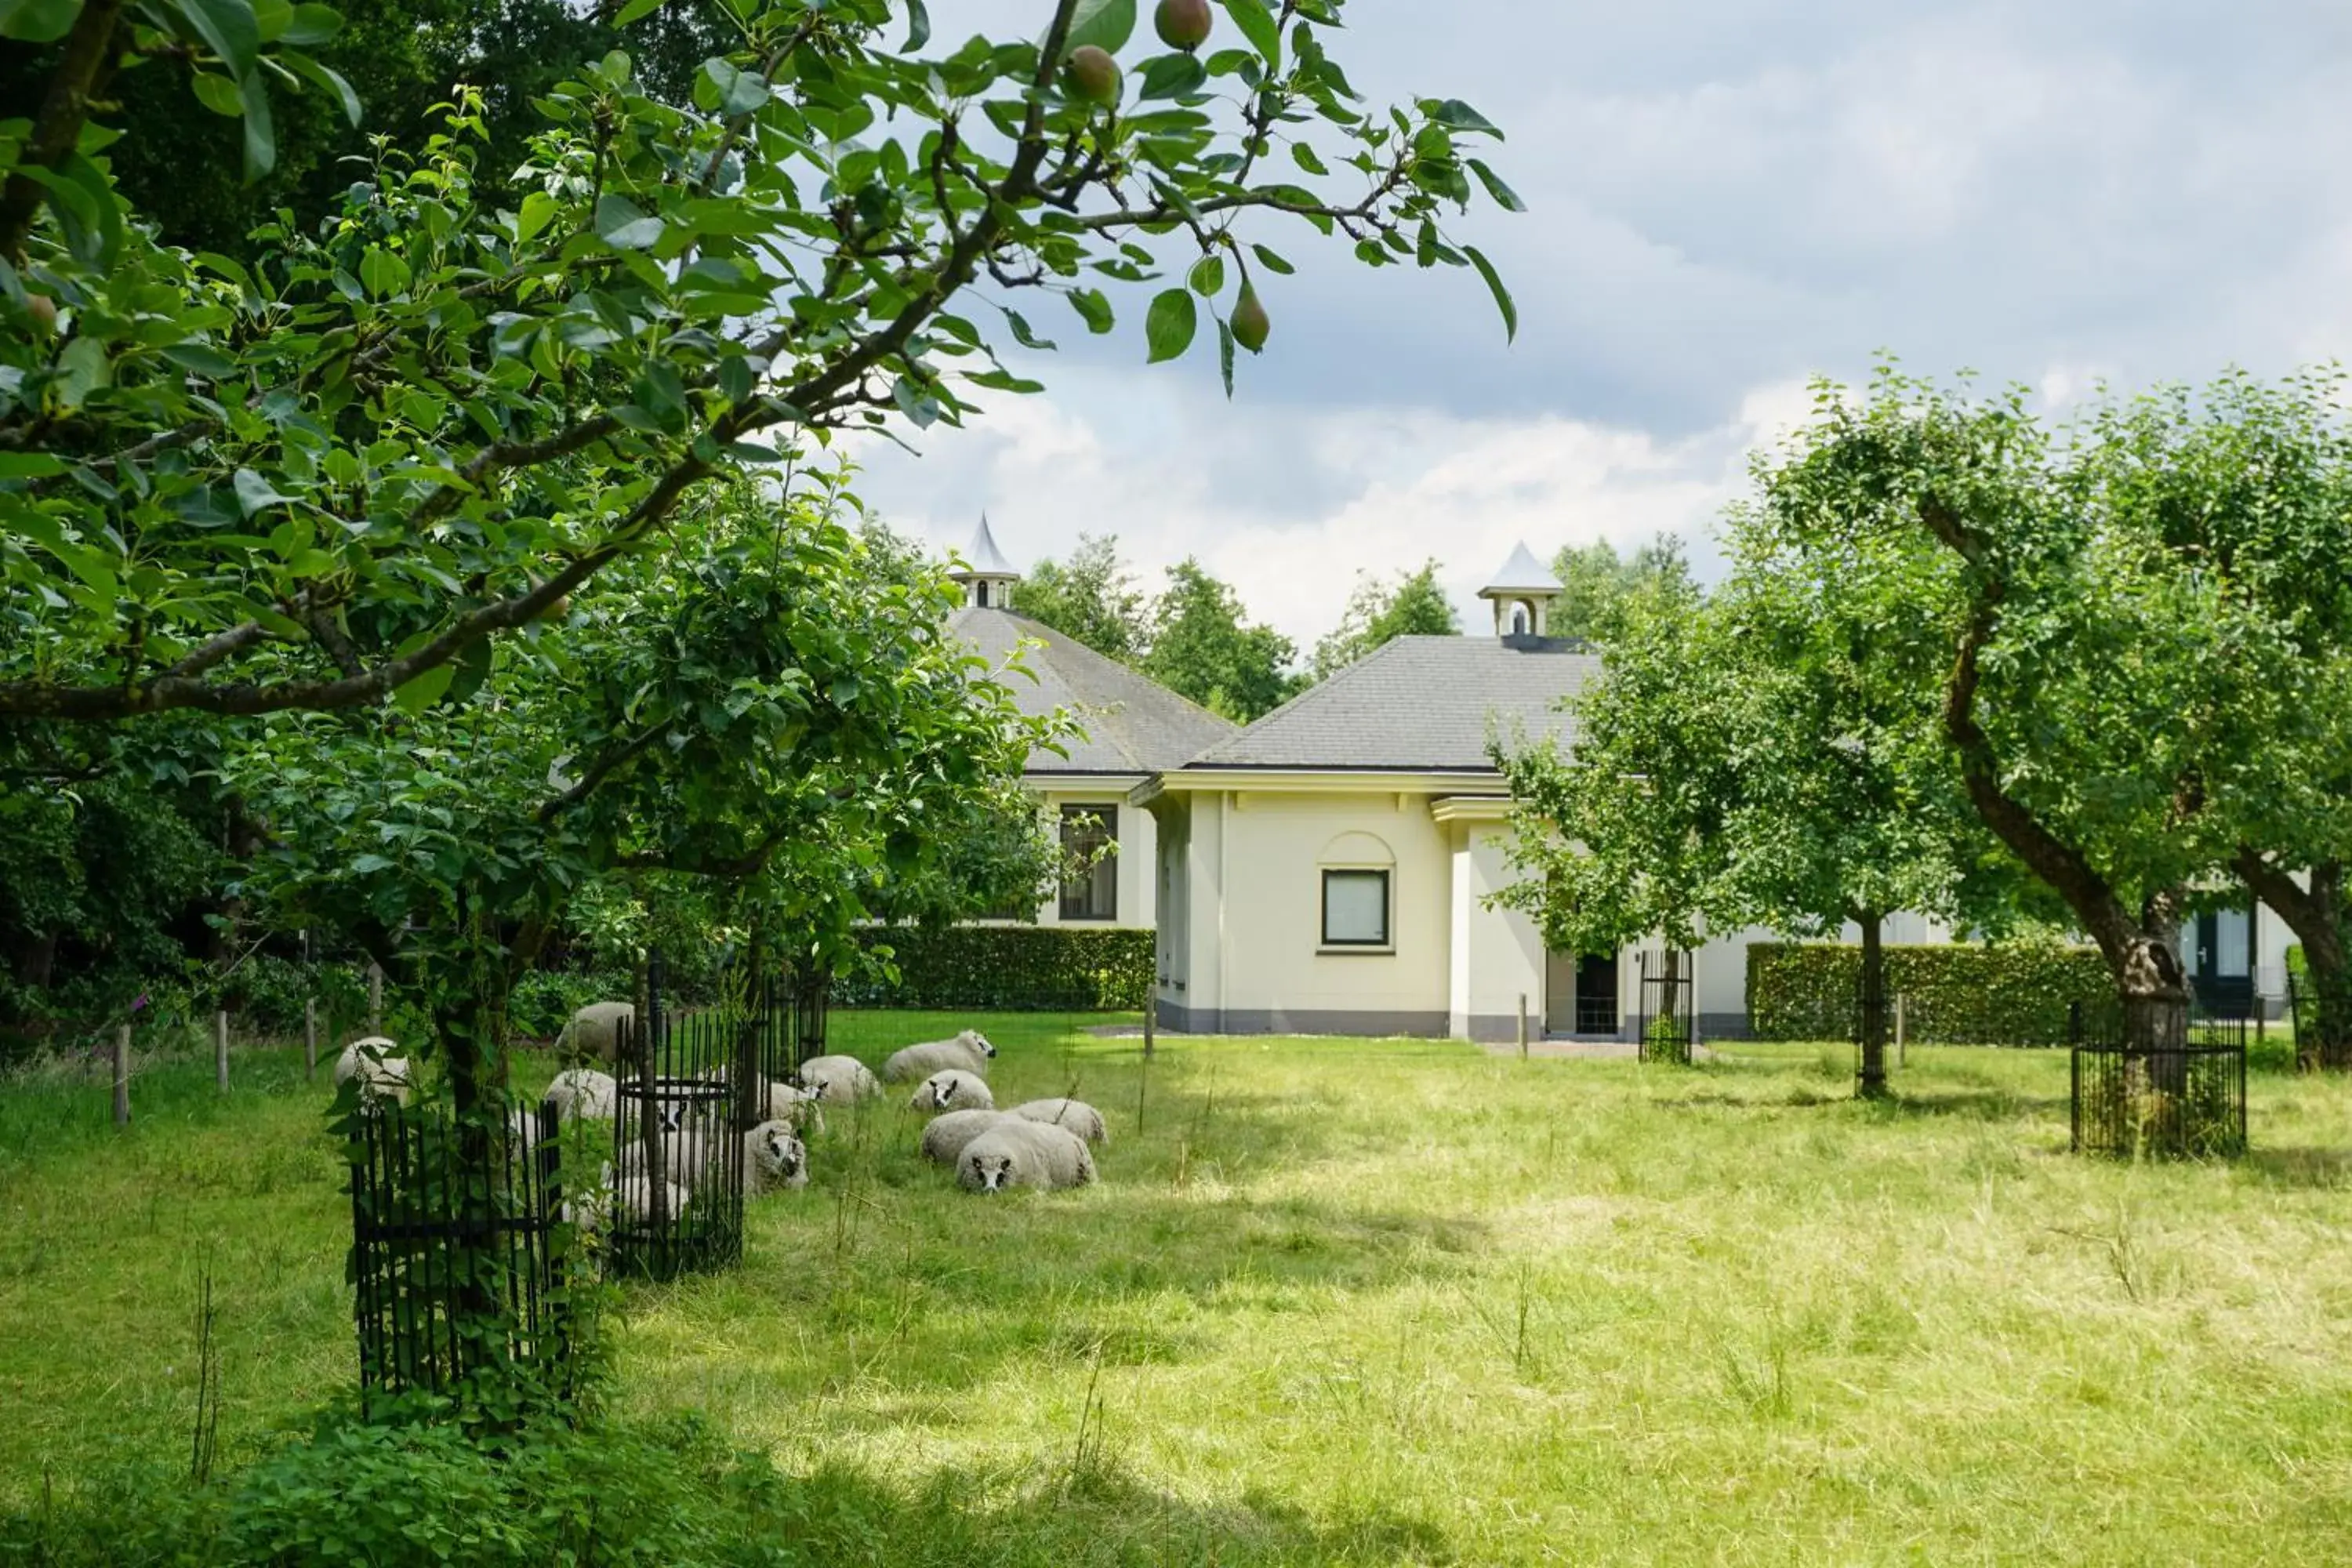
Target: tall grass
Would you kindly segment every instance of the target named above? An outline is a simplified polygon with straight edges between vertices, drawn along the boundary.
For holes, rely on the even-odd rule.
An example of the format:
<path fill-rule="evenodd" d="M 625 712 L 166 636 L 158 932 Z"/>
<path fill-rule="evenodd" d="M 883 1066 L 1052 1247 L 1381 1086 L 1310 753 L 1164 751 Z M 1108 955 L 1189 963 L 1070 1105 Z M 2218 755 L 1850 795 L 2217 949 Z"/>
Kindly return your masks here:
<path fill-rule="evenodd" d="M 1503 1058 L 1442 1042 L 1165 1039 L 1144 1088 L 1138 1040 L 1090 1035 L 1079 1020 L 994 1017 L 999 1101 L 1075 1091 L 1112 1119 L 1097 1187 L 981 1201 L 913 1156 L 918 1120 L 889 1100 L 831 1118 L 809 1190 L 756 1201 L 741 1270 L 628 1292 L 617 1333 L 622 1415 L 698 1410 L 789 1475 L 788 1560 L 876 1563 L 2340 1562 L 2352 1533 L 2351 1084 L 2256 1075 L 2251 1159 L 2230 1165 L 2111 1164 L 2065 1154 L 2064 1054 L 1915 1047 L 1892 1104 L 1853 1102 L 1848 1055 L 1815 1047 L 1747 1047 L 1696 1069 Z M 337 1161 L 320 1129 L 325 1092 L 273 1091 L 260 1056 L 226 1104 L 159 1068 L 129 1136 L 104 1127 L 104 1080 L 7 1089 L 0 1123 L 0 1499 L 16 1503 L 122 1457 L 186 1459 L 196 1404 L 194 1310 L 201 1271 L 214 1279 L 221 1466 L 236 1464 L 351 1376 Z M 951 1031 L 963 1017 L 839 1016 L 832 1045 L 865 1055 Z"/>

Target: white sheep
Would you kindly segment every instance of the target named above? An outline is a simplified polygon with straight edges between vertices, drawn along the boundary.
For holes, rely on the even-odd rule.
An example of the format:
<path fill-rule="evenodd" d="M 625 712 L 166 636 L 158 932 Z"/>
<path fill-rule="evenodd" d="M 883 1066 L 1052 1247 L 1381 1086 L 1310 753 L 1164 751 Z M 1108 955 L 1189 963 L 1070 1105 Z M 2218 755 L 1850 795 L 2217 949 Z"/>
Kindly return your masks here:
<path fill-rule="evenodd" d="M 614 1118 L 618 1087 L 614 1077 L 593 1068 L 573 1068 L 559 1072 L 550 1084 L 545 1098 L 555 1101 L 559 1117 L 606 1121 Z"/>
<path fill-rule="evenodd" d="M 950 1110 L 926 1123 L 921 1136 L 920 1150 L 923 1159 L 952 1167 L 969 1143 L 1005 1117 L 1006 1113 L 990 1110 Z"/>
<path fill-rule="evenodd" d="M 640 1222 L 651 1219 L 655 1188 L 638 1173 L 617 1173 L 607 1163 L 596 1183 L 578 1194 L 567 1196 L 559 1211 L 561 1219 L 593 1236 L 607 1228 L 617 1213 L 625 1221 Z M 684 1187 L 665 1180 L 661 1184 L 665 1220 L 675 1220 L 689 1209 L 693 1195 Z"/>
<path fill-rule="evenodd" d="M 800 1065 L 795 1075 L 800 1086 L 814 1092 L 820 1100 L 846 1104 L 880 1094 L 880 1086 L 871 1070 L 856 1058 L 844 1055 L 813 1057 Z"/>
<path fill-rule="evenodd" d="M 398 1048 L 395 1042 L 383 1036 L 370 1036 L 350 1042 L 338 1057 L 332 1079 L 339 1091 L 345 1083 L 358 1079 L 362 1102 L 383 1097 L 404 1106 L 408 1100 L 412 1079 L 409 1059 L 384 1054 Z"/>
<path fill-rule="evenodd" d="M 609 1063 L 616 1058 L 619 1026 L 624 1021 L 634 1024 L 635 1017 L 634 1004 L 626 1002 L 598 1002 L 577 1008 L 559 1037 L 558 1049 L 566 1058 L 577 1060 L 595 1059 Z"/>
<path fill-rule="evenodd" d="M 779 1081 L 770 1086 L 767 1110 L 770 1120 L 784 1122 L 796 1132 L 824 1134 L 826 1129 L 818 1091 Z"/>
<path fill-rule="evenodd" d="M 1074 1186 L 1094 1182 L 1097 1173 L 1091 1153 L 1082 1138 L 1064 1128 L 1009 1116 L 985 1130 L 964 1147 L 957 1163 L 958 1183 L 968 1190 L 987 1194 L 1024 1185 L 1047 1189 Z"/>
<path fill-rule="evenodd" d="M 887 1081 L 902 1081 L 922 1078 L 943 1069 L 959 1069 L 984 1078 L 989 1059 L 996 1056 L 996 1047 L 976 1030 L 965 1029 L 951 1039 L 914 1044 L 897 1051 L 887 1061 L 883 1075 Z"/>
<path fill-rule="evenodd" d="M 784 1121 L 769 1120 L 745 1133 L 746 1154 L 744 1178 L 747 1195 L 773 1187 L 803 1188 L 808 1183 L 807 1152 L 803 1142 Z"/>
<path fill-rule="evenodd" d="M 950 1068 L 934 1072 L 917 1088 L 908 1103 L 917 1111 L 957 1110 L 993 1110 L 992 1093 L 983 1079 L 965 1070 Z"/>
<path fill-rule="evenodd" d="M 1107 1121 L 1100 1110 L 1087 1103 L 1066 1098 L 1030 1101 L 1012 1108 L 1010 1114 L 1032 1121 L 1062 1127 L 1076 1134 L 1090 1144 L 1107 1147 L 1108 1140 Z"/>

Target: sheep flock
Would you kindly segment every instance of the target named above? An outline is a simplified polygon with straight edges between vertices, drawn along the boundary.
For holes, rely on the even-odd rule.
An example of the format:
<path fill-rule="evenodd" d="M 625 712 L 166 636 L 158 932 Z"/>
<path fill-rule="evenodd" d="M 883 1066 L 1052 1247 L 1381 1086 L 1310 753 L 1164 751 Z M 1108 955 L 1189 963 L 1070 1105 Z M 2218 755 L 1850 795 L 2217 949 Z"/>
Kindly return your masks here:
<path fill-rule="evenodd" d="M 1097 1179 L 1096 1154 L 1109 1142 L 1103 1113 L 1082 1100 L 1055 1097 L 998 1109 L 986 1076 L 998 1049 L 979 1030 L 966 1029 L 950 1039 L 914 1043 L 888 1055 L 877 1072 L 858 1058 L 839 1054 L 814 1057 L 801 1064 L 792 1079 L 769 1085 L 765 1120 L 742 1134 L 744 1194 L 805 1189 L 812 1172 L 811 1139 L 823 1152 L 826 1110 L 880 1100 L 884 1083 L 916 1082 L 908 1107 L 928 1118 L 918 1141 L 922 1159 L 950 1170 L 961 1189 L 983 1195 L 1022 1187 L 1048 1190 L 1088 1184 Z M 707 1091 L 656 1100 L 651 1139 L 614 1149 L 599 1179 L 566 1203 L 566 1217 L 593 1232 L 620 1220 L 657 1222 L 690 1214 L 702 1185 L 725 1165 L 711 1157 L 711 1141 L 729 1136 L 730 1099 Z M 572 1064 L 555 1075 L 541 1101 L 564 1121 L 616 1127 L 621 1088 L 611 1073 L 618 1037 L 635 1015 L 628 1003 L 597 1003 L 577 1010 L 558 1044 Z M 392 1039 L 375 1036 L 351 1042 L 334 1066 L 338 1090 L 355 1082 L 362 1105 L 407 1101 L 412 1083 L 409 1061 Z M 518 1109 L 511 1119 L 515 1135 L 526 1148 L 541 1134 L 538 1112 Z"/>

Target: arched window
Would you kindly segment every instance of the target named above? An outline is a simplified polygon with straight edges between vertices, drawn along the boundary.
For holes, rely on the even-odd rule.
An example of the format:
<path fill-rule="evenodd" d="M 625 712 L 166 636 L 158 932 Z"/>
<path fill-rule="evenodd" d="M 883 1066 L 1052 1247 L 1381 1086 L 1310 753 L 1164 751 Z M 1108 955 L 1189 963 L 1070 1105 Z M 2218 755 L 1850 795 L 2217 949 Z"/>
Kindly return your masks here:
<path fill-rule="evenodd" d="M 1524 603 L 1514 604 L 1511 616 L 1511 633 L 1515 636 L 1527 636 L 1530 629 L 1528 608 Z"/>
<path fill-rule="evenodd" d="M 974 584 L 976 597 L 975 601 L 977 607 L 989 607 L 989 584 L 984 580 L 979 580 Z"/>

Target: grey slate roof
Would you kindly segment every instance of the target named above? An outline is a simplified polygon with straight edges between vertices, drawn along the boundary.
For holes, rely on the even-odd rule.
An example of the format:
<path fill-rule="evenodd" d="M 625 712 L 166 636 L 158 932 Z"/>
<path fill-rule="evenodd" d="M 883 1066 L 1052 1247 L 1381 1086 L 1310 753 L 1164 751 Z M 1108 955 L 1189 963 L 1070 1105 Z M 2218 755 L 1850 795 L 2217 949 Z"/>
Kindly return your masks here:
<path fill-rule="evenodd" d="M 1557 704 L 1601 671 L 1601 659 L 1578 638 L 1412 636 L 1400 637 L 1197 755 L 1189 765 L 1194 768 L 1491 772 L 1486 745 L 1491 731 L 1510 742 L 1519 733 L 1572 742 L 1571 728 Z"/>
<path fill-rule="evenodd" d="M 977 577 L 1017 577 L 1021 574 L 1008 563 L 994 541 L 987 517 L 983 512 L 972 542 L 962 553 L 963 563 L 948 574 L 950 577 L 959 581 Z"/>
<path fill-rule="evenodd" d="M 1558 577 L 1535 559 L 1522 541 L 1515 546 L 1513 552 L 1486 585 L 1479 590 L 1481 597 L 1510 593 L 1558 594 L 1564 591 L 1564 585 Z"/>
<path fill-rule="evenodd" d="M 1193 756 L 1238 732 L 1233 722 L 1200 708 L 1126 666 L 1034 621 L 1002 609 L 966 606 L 951 616 L 949 626 L 993 664 L 1004 661 L 1022 639 L 1036 639 L 1046 646 L 1024 650 L 1021 667 L 1029 673 L 1008 672 L 1003 679 L 1022 712 L 1042 716 L 1062 707 L 1075 711 L 1087 734 L 1065 742 L 1067 757 L 1042 749 L 1031 752 L 1026 771 L 1033 774 L 1111 773 L 1147 774 L 1178 767 Z"/>

